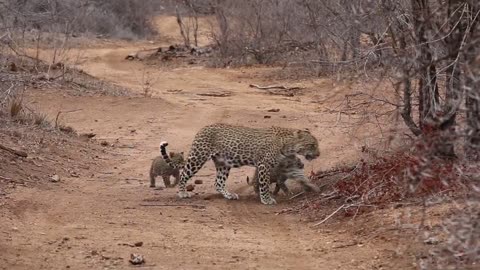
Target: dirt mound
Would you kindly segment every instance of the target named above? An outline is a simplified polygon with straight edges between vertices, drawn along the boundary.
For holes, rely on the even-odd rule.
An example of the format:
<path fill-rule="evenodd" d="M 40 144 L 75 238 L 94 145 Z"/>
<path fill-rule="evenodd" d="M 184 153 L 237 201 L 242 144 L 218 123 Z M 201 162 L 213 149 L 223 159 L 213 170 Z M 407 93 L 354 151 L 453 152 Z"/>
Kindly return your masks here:
<path fill-rule="evenodd" d="M 45 188 L 56 182 L 68 182 L 69 178 L 88 177 L 96 176 L 91 171 L 98 167 L 101 162 L 101 156 L 105 155 L 105 149 L 99 146 L 95 141 L 91 141 L 85 136 L 78 136 L 72 133 L 68 134 L 61 132 L 28 125 L 24 125 L 2 120 L 0 132 L 0 142 L 3 147 L 0 150 L 0 189 L 4 194 L 19 186 Z"/>

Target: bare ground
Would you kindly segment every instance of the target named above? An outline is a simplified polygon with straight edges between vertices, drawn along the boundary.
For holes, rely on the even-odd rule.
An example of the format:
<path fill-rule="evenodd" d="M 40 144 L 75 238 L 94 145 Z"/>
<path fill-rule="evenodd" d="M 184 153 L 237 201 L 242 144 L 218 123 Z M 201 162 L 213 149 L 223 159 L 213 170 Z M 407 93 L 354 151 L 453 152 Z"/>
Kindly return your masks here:
<path fill-rule="evenodd" d="M 308 127 L 320 141 L 321 158 L 306 165 L 306 170 L 316 170 L 355 160 L 359 157 L 359 147 L 380 135 L 371 133 L 368 126 L 348 131 L 357 134 L 354 139 L 336 124 L 338 115 L 324 111 L 341 98 L 349 88 L 326 80 L 296 82 L 292 85 L 306 87 L 302 95 L 293 97 L 275 96 L 247 86 L 251 83 L 273 84 L 261 78 L 270 68 L 214 69 L 199 67 L 162 69 L 123 59 L 127 54 L 147 44 L 128 44 L 124 47 L 117 46 L 83 49 L 81 68 L 90 74 L 132 89 L 136 94 L 129 96 L 74 96 L 54 90 L 37 90 L 28 92 L 27 99 L 30 105 L 54 118 L 58 111 L 79 110 L 62 116 L 61 121 L 73 127 L 79 132 L 93 132 L 97 134 L 89 153 L 81 158 L 74 157 L 84 146 L 71 143 L 69 151 L 55 165 L 62 180 L 57 183 L 46 181 L 40 185 L 17 186 L 14 192 L 2 198 L 0 212 L 0 269 L 123 269 L 132 267 L 128 262 L 131 252 L 144 255 L 146 262 L 143 268 L 158 269 L 356 269 L 413 269 L 414 254 L 405 252 L 406 248 L 385 238 L 376 238 L 371 235 L 382 227 L 394 224 L 391 212 L 346 223 L 337 222 L 325 227 L 312 227 L 312 222 L 297 215 L 275 214 L 293 203 L 283 196 L 278 196 L 279 205 L 263 206 L 245 181 L 245 176 L 253 174 L 253 169 L 244 167 L 233 171 L 226 187 L 240 194 L 240 201 L 227 201 L 216 194 L 213 187 L 214 167 L 210 162 L 195 176 L 204 183 L 195 187 L 196 196 L 187 200 L 175 199 L 176 189 L 152 189 L 148 187 L 148 171 L 152 157 L 158 156 L 158 143 L 163 140 L 170 141 L 170 149 L 187 151 L 195 133 L 204 125 L 221 122 L 261 127 L 276 125 L 298 128 Z M 152 97 L 142 97 L 142 75 L 146 72 L 152 76 Z M 77 168 L 79 175 L 72 176 L 63 167 Z M 225 98 L 198 94 L 229 93 Z M 108 141 L 109 147 L 98 147 L 100 141 Z M 355 242 L 359 235 L 365 236 L 362 242 Z M 266 112 L 274 107 L 280 112 Z M 156 186 L 163 186 L 159 178 Z M 82 167 L 78 163 L 90 163 Z"/>

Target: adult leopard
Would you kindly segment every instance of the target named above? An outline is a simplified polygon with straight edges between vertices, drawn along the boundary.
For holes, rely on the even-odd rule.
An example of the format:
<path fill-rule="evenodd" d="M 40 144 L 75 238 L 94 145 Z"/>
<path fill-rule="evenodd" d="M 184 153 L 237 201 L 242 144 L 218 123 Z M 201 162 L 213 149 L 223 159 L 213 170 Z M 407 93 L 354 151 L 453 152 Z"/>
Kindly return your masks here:
<path fill-rule="evenodd" d="M 237 168 L 243 166 L 256 166 L 258 173 L 258 179 L 261 203 L 266 204 L 275 204 L 276 202 L 271 196 L 269 188 L 271 171 L 285 158 L 291 158 L 298 154 L 303 156 L 308 160 L 312 160 L 320 156 L 317 139 L 307 130 L 302 130 L 278 127 L 262 128 L 253 128 L 219 123 L 204 127 L 196 134 L 181 174 L 178 196 L 183 199 L 191 196 L 186 190 L 186 183 L 210 158 L 215 162 L 216 172 L 215 188 L 225 198 L 231 200 L 239 198 L 237 194 L 226 191 L 225 186 L 231 168 Z M 160 149 L 162 156 L 173 168 L 177 167 L 170 159 L 166 151 L 167 142 L 161 142 Z"/>

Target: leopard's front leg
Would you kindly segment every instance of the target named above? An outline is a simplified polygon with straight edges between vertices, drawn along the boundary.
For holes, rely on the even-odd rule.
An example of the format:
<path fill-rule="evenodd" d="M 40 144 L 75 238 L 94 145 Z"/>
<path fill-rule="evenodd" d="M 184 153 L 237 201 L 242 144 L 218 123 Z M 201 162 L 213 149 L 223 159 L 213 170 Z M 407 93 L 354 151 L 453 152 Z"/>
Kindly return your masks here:
<path fill-rule="evenodd" d="M 266 166 L 265 164 L 260 164 L 257 169 L 258 169 L 258 182 L 260 193 L 260 198 L 262 203 L 265 204 L 269 205 L 276 204 L 276 201 L 271 196 L 269 188 L 270 182 L 270 180 L 271 168 Z"/>

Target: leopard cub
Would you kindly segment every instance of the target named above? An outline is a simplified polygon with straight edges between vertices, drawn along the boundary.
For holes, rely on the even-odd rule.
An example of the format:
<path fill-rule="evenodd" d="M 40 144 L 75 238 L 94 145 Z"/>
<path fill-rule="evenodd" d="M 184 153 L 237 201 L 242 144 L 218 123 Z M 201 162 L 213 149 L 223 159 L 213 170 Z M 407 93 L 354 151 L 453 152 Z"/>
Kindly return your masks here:
<path fill-rule="evenodd" d="M 183 152 L 178 153 L 174 152 L 170 152 L 169 156 L 173 163 L 179 167 L 174 168 L 165 161 L 162 156 L 156 157 L 152 162 L 150 169 L 150 187 L 155 187 L 156 181 L 156 176 L 162 176 L 164 184 L 167 188 L 176 186 L 178 184 L 180 177 L 180 169 L 184 164 L 185 161 Z M 176 179 L 172 185 L 170 179 L 171 175 Z"/>

